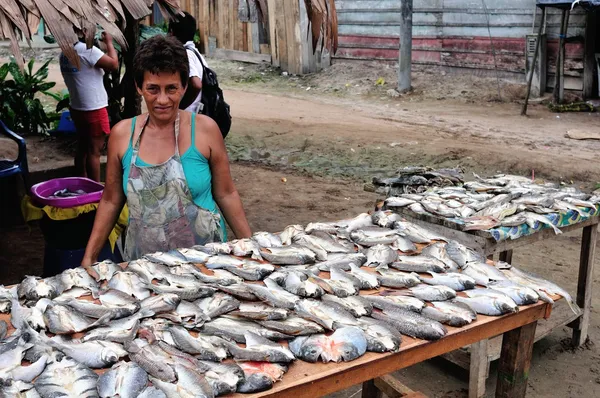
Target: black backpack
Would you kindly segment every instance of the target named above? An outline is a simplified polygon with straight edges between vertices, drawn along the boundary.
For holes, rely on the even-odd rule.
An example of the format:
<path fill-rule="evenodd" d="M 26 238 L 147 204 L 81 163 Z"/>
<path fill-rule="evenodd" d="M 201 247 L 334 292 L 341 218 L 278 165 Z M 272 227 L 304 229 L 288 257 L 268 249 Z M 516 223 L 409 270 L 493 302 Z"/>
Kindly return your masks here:
<path fill-rule="evenodd" d="M 228 134 L 231 127 L 231 121 L 230 106 L 225 102 L 223 93 L 219 86 L 216 73 L 212 70 L 203 62 L 202 58 L 194 48 L 194 52 L 200 61 L 203 68 L 202 85 L 202 98 L 201 96 L 202 109 L 198 112 L 210 117 L 216 122 L 220 129 L 224 139 Z"/>

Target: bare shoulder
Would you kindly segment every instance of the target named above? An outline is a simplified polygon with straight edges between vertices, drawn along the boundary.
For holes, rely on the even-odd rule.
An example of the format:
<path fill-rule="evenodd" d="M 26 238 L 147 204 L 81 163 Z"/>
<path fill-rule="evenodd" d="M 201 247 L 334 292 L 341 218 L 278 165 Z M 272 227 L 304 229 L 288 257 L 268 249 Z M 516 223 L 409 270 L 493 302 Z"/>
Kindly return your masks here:
<path fill-rule="evenodd" d="M 201 132 L 212 148 L 219 146 L 223 146 L 223 138 L 220 130 L 218 126 L 215 121 L 211 118 L 207 116 L 200 114 L 195 114 L 196 122 L 196 133 Z"/>
<path fill-rule="evenodd" d="M 125 119 L 120 121 L 112 127 L 109 140 L 109 150 L 111 147 L 116 150 L 117 155 L 121 158 L 127 149 L 131 135 L 133 119 Z"/>

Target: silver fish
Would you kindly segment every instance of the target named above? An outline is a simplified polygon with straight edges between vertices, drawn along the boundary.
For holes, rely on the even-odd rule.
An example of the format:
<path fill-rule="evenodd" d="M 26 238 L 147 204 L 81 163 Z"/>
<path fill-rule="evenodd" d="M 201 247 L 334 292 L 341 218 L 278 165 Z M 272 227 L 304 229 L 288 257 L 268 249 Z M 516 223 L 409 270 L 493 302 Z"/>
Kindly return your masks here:
<path fill-rule="evenodd" d="M 73 288 L 65 291 L 58 296 L 53 299 L 55 302 L 63 304 L 67 301 L 85 296 L 90 296 L 91 292 L 86 289 L 78 287 Z M 100 291 L 99 294 L 103 294 L 103 291 Z"/>
<path fill-rule="evenodd" d="M 64 289 L 61 282 L 57 277 L 53 277 L 44 279 L 34 276 L 26 276 L 24 280 L 17 286 L 17 293 L 19 298 L 34 301 L 44 298 L 52 299 L 62 293 Z"/>
<path fill-rule="evenodd" d="M 313 223 L 309 223 L 303 231 L 307 234 L 311 234 L 314 232 L 323 232 L 331 234 L 337 234 L 339 230 L 339 226 L 334 223 L 315 222 Z"/>
<path fill-rule="evenodd" d="M 439 273 L 429 272 L 431 278 L 420 277 L 421 281 L 424 283 L 432 285 L 443 285 L 451 288 L 456 291 L 461 291 L 475 288 L 476 283 L 474 279 L 466 275 L 460 273 L 450 272 L 441 274 Z"/>
<path fill-rule="evenodd" d="M 138 277 L 139 277 L 149 283 L 156 279 L 159 280 L 163 280 L 169 273 L 169 267 L 161 263 L 151 261 L 145 258 L 134 260 L 129 262 L 127 267 L 127 271 L 136 273 Z"/>
<path fill-rule="evenodd" d="M 145 309 L 150 311 L 155 314 L 159 314 L 175 310 L 182 300 L 178 295 L 171 293 L 163 293 L 155 296 L 151 296 L 141 301 L 139 305 L 141 309 Z"/>
<path fill-rule="evenodd" d="M 160 314 L 159 317 L 170 319 L 189 329 L 199 327 L 206 321 L 210 319 L 197 305 L 188 301 L 182 300 L 176 308 L 177 309 Z"/>
<path fill-rule="evenodd" d="M 480 255 L 456 241 L 449 241 L 446 246 L 446 251 L 448 255 L 458 266 L 461 269 L 465 268 L 466 264 L 475 261 L 480 262 L 484 262 L 485 259 Z"/>
<path fill-rule="evenodd" d="M 95 320 L 91 319 L 75 309 L 59 304 L 49 304 L 43 314 L 43 316 L 47 329 L 54 334 L 70 334 L 84 331 L 94 326 Z"/>
<path fill-rule="evenodd" d="M 213 296 L 197 300 L 194 303 L 210 320 L 239 308 L 240 304 L 238 300 L 228 294 L 217 292 Z"/>
<path fill-rule="evenodd" d="M 287 309 L 277 308 L 261 303 L 244 302 L 240 304 L 239 308 L 231 313 L 232 315 L 253 320 L 281 320 L 285 319 L 289 315 Z"/>
<path fill-rule="evenodd" d="M 369 247 L 381 244 L 384 245 L 388 245 L 394 243 L 398 238 L 398 232 L 392 229 L 384 228 L 373 226 L 354 231 L 350 235 L 351 239 L 356 243 L 360 245 Z"/>
<path fill-rule="evenodd" d="M 139 323 L 142 318 L 153 316 L 155 314 L 151 310 L 143 309 L 138 312 L 128 317 L 112 321 L 106 326 L 97 327 L 87 332 L 81 339 L 84 342 L 96 340 L 111 341 L 122 343 L 132 340 L 136 335 L 139 327 Z"/>
<path fill-rule="evenodd" d="M 70 307 L 91 318 L 103 320 L 100 322 L 106 322 L 113 319 L 118 319 L 132 315 L 140 309 L 140 305 L 137 303 L 132 304 L 115 308 L 107 307 L 103 305 L 95 304 L 92 302 L 84 300 L 71 299 L 63 303 Z"/>
<path fill-rule="evenodd" d="M 566 202 L 576 206 L 590 208 L 594 213 L 597 209 L 596 204 L 588 200 L 588 201 L 571 197 L 570 197 L 562 199 Z"/>
<path fill-rule="evenodd" d="M 262 259 L 260 252 L 260 247 L 257 242 L 251 239 L 240 239 L 229 242 L 231 249 L 232 254 L 236 256 L 243 257 L 249 256 L 253 259 L 260 260 Z"/>
<path fill-rule="evenodd" d="M 226 286 L 218 286 L 218 289 L 222 291 L 231 295 L 240 300 L 253 301 L 258 301 L 259 299 L 252 291 L 249 287 L 250 284 L 244 283 L 239 283 Z"/>
<path fill-rule="evenodd" d="M 405 237 L 413 243 L 426 244 L 430 243 L 433 240 L 445 240 L 443 239 L 439 239 L 438 235 L 433 234 L 425 229 L 421 228 L 414 224 L 404 221 L 399 221 L 394 223 L 393 228 L 395 230 L 402 236 Z"/>
<path fill-rule="evenodd" d="M 168 382 L 172 382 L 177 380 L 177 376 L 172 366 L 173 361 L 169 359 L 168 353 L 161 349 L 160 345 L 154 344 L 150 344 L 146 341 L 142 339 L 136 339 L 136 340 L 126 343 L 125 346 L 131 360 L 136 363 L 150 375 L 158 379 Z"/>
<path fill-rule="evenodd" d="M 154 386 L 161 390 L 166 394 L 167 398 L 214 398 L 214 393 L 210 385 L 206 379 L 198 370 L 177 364 L 174 367 L 177 377 L 177 382 L 166 382 L 154 377 L 150 376 L 150 379 Z"/>
<path fill-rule="evenodd" d="M 352 263 L 356 264 L 360 266 L 364 264 L 367 260 L 367 256 L 362 253 L 329 253 L 326 261 L 320 262 L 317 264 L 320 271 L 325 271 L 327 272 L 333 267 L 345 270 L 346 271 L 350 270 L 349 264 Z"/>
<path fill-rule="evenodd" d="M 173 325 L 171 321 L 161 318 L 145 318 L 140 324 L 139 331 L 140 335 L 153 341 L 162 341 L 172 346 L 176 346 L 171 334 L 170 329 Z"/>
<path fill-rule="evenodd" d="M 491 316 L 497 316 L 517 312 L 518 308 L 517 304 L 508 296 L 501 292 L 490 289 L 473 289 L 464 293 L 468 296 L 467 297 L 457 296 L 456 301 L 466 304 L 479 314 Z"/>
<path fill-rule="evenodd" d="M 368 317 L 367 316 L 359 318 L 359 326 L 364 332 L 367 342 L 367 351 L 372 352 L 377 352 L 381 353 L 386 352 L 397 352 L 400 348 L 402 338 L 400 333 L 391 325 L 385 322 Z"/>
<path fill-rule="evenodd" d="M 446 250 L 446 244 L 442 243 L 435 243 L 428 246 L 421 251 L 421 254 L 430 256 L 437 259 L 441 261 L 445 264 L 447 270 L 454 271 L 454 272 L 458 271 L 460 267 L 458 265 L 455 261 L 451 259 Z"/>
<path fill-rule="evenodd" d="M 405 207 L 415 203 L 415 200 L 403 197 L 389 197 L 385 200 L 384 205 L 387 208 L 394 208 Z"/>
<path fill-rule="evenodd" d="M 201 298 L 208 297 L 214 294 L 218 288 L 207 285 L 199 283 L 197 283 L 192 287 L 181 287 L 165 285 L 161 285 L 147 284 L 147 286 L 153 291 L 158 294 L 174 294 L 178 296 L 182 300 L 186 300 L 190 301 L 195 300 Z"/>
<path fill-rule="evenodd" d="M 295 304 L 301 298 L 291 293 L 290 293 L 279 286 L 274 280 L 266 279 L 264 282 L 266 286 L 255 284 L 249 284 L 248 287 L 251 292 L 262 301 L 263 301 L 272 306 L 278 308 L 289 309 L 293 309 Z"/>
<path fill-rule="evenodd" d="M 282 284 L 285 290 L 300 297 L 311 298 L 318 298 L 325 294 L 324 290 L 319 285 L 308 279 L 308 275 L 300 272 L 286 272 L 282 281 Z"/>
<path fill-rule="evenodd" d="M 342 307 L 356 317 L 367 316 L 372 312 L 373 306 L 362 296 L 350 296 L 345 298 L 341 298 L 334 295 L 328 294 L 322 297 L 322 301 L 326 303 L 331 302 L 336 304 Z"/>
<path fill-rule="evenodd" d="M 574 211 L 583 217 L 587 217 L 587 213 L 578 207 L 570 203 L 559 200 L 555 200 L 554 205 L 553 203 L 552 208 L 562 212 Z"/>
<path fill-rule="evenodd" d="M 378 266 L 377 271 L 380 275 L 376 275 L 381 286 L 398 288 L 411 287 L 415 286 L 420 283 L 419 275 L 415 273 L 409 273 L 401 271 L 392 270 Z"/>
<path fill-rule="evenodd" d="M 244 332 L 249 331 L 262 336 L 271 340 L 282 340 L 289 339 L 290 336 L 271 330 L 265 328 L 258 324 L 257 323 L 228 315 L 224 315 L 204 324 L 201 331 L 208 334 L 231 339 L 239 343 L 245 343 Z"/>
<path fill-rule="evenodd" d="M 225 341 L 219 337 L 207 335 L 199 334 L 195 337 L 190 334 L 185 328 L 174 326 L 168 329 L 177 348 L 189 354 L 196 355 L 198 359 L 213 361 L 221 361 L 227 357 L 228 353 L 224 346 Z"/>
<path fill-rule="evenodd" d="M 362 281 L 353 275 L 342 270 L 333 267 L 330 271 L 330 277 L 329 281 L 334 282 L 338 281 L 353 285 L 357 293 L 357 295 L 362 286 Z"/>
<path fill-rule="evenodd" d="M 514 300 L 517 305 L 527 305 L 534 304 L 539 300 L 539 296 L 536 291 L 524 285 L 519 284 L 509 280 L 502 280 L 493 282 L 488 285 L 489 288 L 499 291 L 507 295 Z"/>
<path fill-rule="evenodd" d="M 4 381 L 0 387 L 0 397 L 31 398 L 40 398 L 41 396 L 35 388 L 33 384 L 28 383 L 16 380 L 8 379 Z"/>
<path fill-rule="evenodd" d="M 143 257 L 151 261 L 169 266 L 175 266 L 180 265 L 184 263 L 189 262 L 182 253 L 176 250 L 172 250 L 167 252 L 157 252 L 146 255 Z"/>
<path fill-rule="evenodd" d="M 348 220 L 345 224 L 345 228 L 346 232 L 350 233 L 356 230 L 362 229 L 373 225 L 372 220 L 372 216 L 367 213 L 363 213 L 352 219 Z"/>
<path fill-rule="evenodd" d="M 9 379 L 21 381 L 29 383 L 39 376 L 44 370 L 48 362 L 49 358 L 49 354 L 43 354 L 33 363 L 27 366 L 19 365 L 11 369 L 5 369 L 0 372 L 0 376 L 1 384 Z"/>
<path fill-rule="evenodd" d="M 94 298 L 98 298 L 98 289 L 99 291 L 98 283 L 88 273 L 83 267 L 79 267 L 72 269 L 68 269 L 64 271 L 59 275 L 63 290 L 67 290 L 74 287 L 78 287 L 83 288 L 89 290 Z"/>
<path fill-rule="evenodd" d="M 35 388 L 43 398 L 64 396 L 67 397 L 78 397 L 95 398 L 99 396 L 96 387 L 98 375 L 89 368 L 75 360 L 64 358 L 60 361 L 54 361 L 50 363 L 34 383 Z"/>
<path fill-rule="evenodd" d="M 217 362 L 202 361 L 200 362 L 208 368 L 204 374 L 216 397 L 219 396 L 236 393 L 237 387 L 245 380 L 244 372 L 238 364 L 224 364 Z"/>
<path fill-rule="evenodd" d="M 145 389 L 148 382 L 148 374 L 138 365 L 132 362 L 119 362 L 112 366 L 110 370 L 104 373 L 98 378 L 97 384 L 97 388 L 100 398 L 108 397 L 135 398 Z"/>
<path fill-rule="evenodd" d="M 502 272 L 495 267 L 488 264 L 484 262 L 469 262 L 466 266 L 462 271 L 462 273 L 471 277 L 479 284 L 482 285 L 487 286 L 490 282 L 495 281 L 506 280 L 507 278 Z"/>
<path fill-rule="evenodd" d="M 445 271 L 445 264 L 436 258 L 424 255 L 417 255 L 415 256 L 398 256 L 398 261 L 395 262 L 389 265 L 398 270 L 408 272 L 438 272 L 440 273 Z"/>
<path fill-rule="evenodd" d="M 381 245 L 376 245 L 369 248 L 366 254 L 367 260 L 365 265 L 373 267 L 380 265 L 386 266 L 398 260 L 398 252 L 388 245 L 383 245 L 379 244 Z"/>
<path fill-rule="evenodd" d="M 456 297 L 456 291 L 448 286 L 440 285 L 429 285 L 421 284 L 414 287 L 408 289 L 413 296 L 421 300 L 426 301 L 443 301 L 452 299 Z"/>
<path fill-rule="evenodd" d="M 305 234 L 299 234 L 294 236 L 292 241 L 295 245 L 303 247 L 308 250 L 315 254 L 316 260 L 323 261 L 327 260 L 328 256 L 327 250 L 321 246 L 319 241 L 314 236 L 310 235 L 303 233 Z"/>
<path fill-rule="evenodd" d="M 443 337 L 447 334 L 447 329 L 440 323 L 434 320 L 425 317 L 414 312 L 400 309 L 393 309 L 389 308 L 379 312 L 373 312 L 372 317 L 390 324 L 396 328 L 401 333 L 409 336 L 426 340 L 437 340 Z"/>
<path fill-rule="evenodd" d="M 22 333 L 9 342 L 2 346 L 0 346 L 0 370 L 4 370 L 11 369 L 17 366 L 21 365 L 22 360 L 26 351 L 34 346 L 32 342 L 32 338 L 30 333 Z"/>
<path fill-rule="evenodd" d="M 193 275 L 202 283 L 222 285 L 229 285 L 243 282 L 244 279 L 224 269 L 214 269 L 210 270 L 211 274 L 204 273 L 194 266 L 195 265 L 187 264 L 177 267 L 173 267 L 169 270 L 174 273 L 179 273 L 187 275 Z"/>
<path fill-rule="evenodd" d="M 227 342 L 224 343 L 228 350 L 237 361 L 262 361 L 280 363 L 288 363 L 294 361 L 295 357 L 289 349 L 276 343 L 272 342 L 265 338 L 249 331 L 245 331 L 244 335 L 246 347 L 242 348 L 235 344 Z"/>
<path fill-rule="evenodd" d="M 181 248 L 176 250 L 190 263 L 197 264 L 201 264 L 205 263 L 210 256 L 210 254 L 191 248 Z"/>
<path fill-rule="evenodd" d="M 305 232 L 303 226 L 299 225 L 290 225 L 286 227 L 280 235 L 280 239 L 283 245 L 290 245 L 294 236 Z M 306 232 L 309 233 L 311 232 Z M 266 260 L 269 261 L 271 260 Z"/>
<path fill-rule="evenodd" d="M 402 219 L 400 215 L 392 211 L 388 210 L 384 210 L 382 211 L 378 211 L 374 212 L 372 216 L 372 220 L 373 224 L 377 225 L 384 228 L 391 228 L 395 222 L 399 221 Z M 388 203 L 387 199 L 385 203 Z"/>
<path fill-rule="evenodd" d="M 279 247 L 283 245 L 281 238 L 278 236 L 268 232 L 257 232 L 252 235 L 252 239 L 256 241 L 261 248 Z"/>
<path fill-rule="evenodd" d="M 562 231 L 551 222 L 550 219 L 543 215 L 538 214 L 531 212 L 523 212 L 522 214 L 527 218 L 526 222 L 530 228 L 536 228 L 537 224 L 540 223 L 549 227 L 553 229 L 556 234 L 562 234 Z"/>
<path fill-rule="evenodd" d="M 271 264 L 266 264 L 255 261 L 247 260 L 241 260 L 231 257 L 222 255 L 212 257 L 207 260 L 206 267 L 209 269 L 216 269 L 223 268 L 238 276 L 251 281 L 261 280 L 274 271 L 274 266 Z"/>
<path fill-rule="evenodd" d="M 326 292 L 330 294 L 334 294 L 339 297 L 346 297 L 360 294 L 359 293 L 359 289 L 351 282 L 347 280 L 331 279 L 323 279 L 317 276 L 313 276 L 308 279 L 317 284 Z M 335 268 L 331 269 L 335 271 Z"/>
<path fill-rule="evenodd" d="M 390 309 L 401 309 L 419 313 L 425 306 L 424 302 L 414 297 L 397 295 L 399 296 L 388 296 L 366 295 L 362 297 L 374 307 L 381 310 Z"/>
<path fill-rule="evenodd" d="M 99 281 L 106 281 L 110 280 L 115 273 L 120 271 L 123 269 L 119 265 L 110 260 L 105 260 L 100 262 L 95 263 L 92 267 L 96 272 L 99 276 Z"/>
<path fill-rule="evenodd" d="M 309 299 L 299 300 L 295 307 L 295 312 L 301 317 L 315 322 L 329 330 L 334 330 L 343 326 L 353 326 L 357 325 L 357 320 L 353 315 L 342 307 L 331 302 L 327 303 Z"/>
<path fill-rule="evenodd" d="M 476 320 L 477 314 L 466 304 L 459 302 L 450 302 L 446 301 L 436 302 L 431 302 L 432 306 L 425 306 L 421 313 L 425 316 L 444 324 L 455 327 L 462 327 Z"/>
<path fill-rule="evenodd" d="M 208 243 L 204 246 L 198 245 L 193 246 L 192 249 L 200 251 L 210 255 L 225 254 L 231 254 L 231 246 L 226 242 L 211 242 L 213 243 Z"/>
<path fill-rule="evenodd" d="M 117 362 L 121 358 L 128 355 L 121 344 L 107 341 L 92 341 L 82 342 L 76 339 L 58 335 L 48 339 L 42 332 L 41 336 L 43 341 L 48 345 L 61 351 L 68 356 L 80 363 L 91 368 L 98 369 L 107 367 Z"/>
<path fill-rule="evenodd" d="M 274 383 L 282 379 L 288 368 L 284 365 L 265 362 L 243 362 L 239 364 L 245 375 L 244 380 L 238 387 L 237 392 L 242 393 L 251 393 L 264 391 L 270 389 Z"/>
<path fill-rule="evenodd" d="M 301 265 L 314 263 L 316 259 L 316 254 L 309 248 L 296 244 L 291 244 L 286 246 L 265 248 L 261 251 L 261 256 L 266 260 L 273 264 L 280 265 Z"/>
<path fill-rule="evenodd" d="M 5 339 L 6 336 L 8 331 L 8 325 L 6 321 L 2 320 L 0 322 L 0 341 Z"/>
<path fill-rule="evenodd" d="M 411 240 L 407 238 L 402 236 L 398 236 L 398 238 L 393 242 L 391 246 L 393 249 L 402 251 L 404 253 L 408 253 L 417 251 L 417 248 Z"/>
<path fill-rule="evenodd" d="M 116 273 L 115 273 L 108 283 L 108 288 L 119 290 L 128 294 L 135 297 L 140 300 L 144 299 L 150 296 L 150 290 L 144 287 L 145 285 L 138 275 L 132 272 L 121 271 Z"/>
<path fill-rule="evenodd" d="M 160 390 L 153 386 L 147 386 L 138 396 L 138 398 L 167 398 L 166 394 L 161 390 Z"/>
<path fill-rule="evenodd" d="M 380 284 L 376 274 L 366 271 L 362 269 L 358 266 L 352 263 L 350 265 L 350 274 L 356 278 L 360 283 L 360 289 L 369 290 L 378 288 Z"/>
<path fill-rule="evenodd" d="M 288 318 L 281 320 L 274 320 L 256 321 L 261 325 L 268 329 L 282 333 L 286 335 L 293 336 L 308 335 L 317 333 L 321 333 L 325 330 L 319 324 L 296 316 L 289 316 Z"/>
<path fill-rule="evenodd" d="M 105 306 L 111 308 L 125 307 L 138 304 L 138 300 L 130 295 L 119 290 L 113 289 L 109 289 L 99 292 L 99 298 L 100 302 Z"/>
<path fill-rule="evenodd" d="M 356 359 L 365 354 L 367 347 L 367 340 L 363 331 L 359 328 L 350 326 L 339 328 L 330 336 L 322 335 L 302 336 L 297 338 L 290 342 L 289 347 L 295 356 L 307 362 L 316 362 L 320 359 L 324 362 L 331 362 L 350 361 Z"/>

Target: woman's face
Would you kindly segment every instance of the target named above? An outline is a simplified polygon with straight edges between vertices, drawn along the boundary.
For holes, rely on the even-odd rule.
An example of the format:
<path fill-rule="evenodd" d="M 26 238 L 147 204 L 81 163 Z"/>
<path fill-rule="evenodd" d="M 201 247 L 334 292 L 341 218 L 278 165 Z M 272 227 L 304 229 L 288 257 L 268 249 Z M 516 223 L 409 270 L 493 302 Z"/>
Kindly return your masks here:
<path fill-rule="evenodd" d="M 144 72 L 143 87 L 138 87 L 138 91 L 145 101 L 149 112 L 155 119 L 167 121 L 173 118 L 179 107 L 180 102 L 185 93 L 186 87 L 182 85 L 179 73 L 171 73 L 165 72 L 154 74 L 148 71 Z"/>

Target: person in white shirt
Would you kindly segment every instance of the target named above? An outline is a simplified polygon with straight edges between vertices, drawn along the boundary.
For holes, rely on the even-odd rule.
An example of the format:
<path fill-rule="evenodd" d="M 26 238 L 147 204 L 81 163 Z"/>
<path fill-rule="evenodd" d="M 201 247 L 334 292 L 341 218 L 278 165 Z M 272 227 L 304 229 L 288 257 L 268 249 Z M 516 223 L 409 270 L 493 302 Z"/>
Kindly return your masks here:
<path fill-rule="evenodd" d="M 193 41 L 197 28 L 196 22 L 195 18 L 185 11 L 183 16 L 178 16 L 177 20 L 174 21 L 169 24 L 169 34 L 178 39 L 184 46 L 187 52 L 189 64 L 189 79 L 186 92 L 180 104 L 180 109 L 186 110 L 195 113 L 201 113 L 202 109 L 202 81 L 204 68 L 202 64 L 207 65 L 204 58 L 196 48 Z"/>
<path fill-rule="evenodd" d="M 76 173 L 80 176 L 87 177 L 96 181 L 100 181 L 100 155 L 107 136 L 110 132 L 110 124 L 107 110 L 108 102 L 108 96 L 103 84 L 104 71 L 113 71 L 118 69 L 118 55 L 112 43 L 112 37 L 106 31 L 102 35 L 102 40 L 106 45 L 106 54 L 97 47 L 88 48 L 82 40 L 73 45 L 79 57 L 79 69 L 71 63 L 62 52 L 60 58 L 61 71 L 70 96 L 70 112 L 76 128 L 78 139 L 77 151 L 75 157 L 75 163 Z"/>

